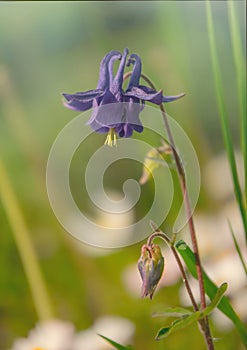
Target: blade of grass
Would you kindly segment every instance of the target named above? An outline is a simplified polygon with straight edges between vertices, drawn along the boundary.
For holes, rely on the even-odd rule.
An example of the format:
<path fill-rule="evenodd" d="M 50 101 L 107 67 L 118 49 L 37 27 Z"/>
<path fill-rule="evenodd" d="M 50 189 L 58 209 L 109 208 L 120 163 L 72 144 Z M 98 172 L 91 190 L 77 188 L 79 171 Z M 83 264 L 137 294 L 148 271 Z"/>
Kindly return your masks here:
<path fill-rule="evenodd" d="M 133 348 L 129 346 L 124 346 L 108 338 L 107 337 L 100 334 L 98 334 L 98 335 L 109 343 L 113 346 L 116 348 L 114 349 L 123 350 L 133 350 Z"/>
<path fill-rule="evenodd" d="M 231 232 L 235 247 L 236 250 L 240 259 L 242 266 L 247 277 L 247 268 L 242 255 L 239 245 L 235 236 L 231 225 L 230 222 L 228 222 L 229 226 Z"/>
<path fill-rule="evenodd" d="M 29 234 L 23 215 L 8 176 L 7 172 L 3 163 L 0 158 L 0 197 L 11 227 L 17 248 L 18 249 L 23 266 L 27 279 L 29 283 L 33 300 L 39 319 L 43 321 L 52 318 L 53 314 L 52 313 L 51 303 L 49 297 L 43 277 L 41 272 L 36 254 L 32 243 Z"/>
<path fill-rule="evenodd" d="M 212 63 L 215 83 L 216 93 L 221 124 L 223 134 L 224 142 L 228 157 L 232 176 L 234 187 L 235 196 L 239 207 L 240 211 L 245 232 L 246 243 L 247 241 L 247 216 L 240 185 L 237 170 L 234 152 L 231 137 L 228 120 L 226 107 L 224 97 L 222 86 L 222 81 L 221 81 L 219 64 L 217 56 L 216 47 L 215 36 L 212 16 L 211 5 L 209 0 L 206 1 L 207 17 L 207 21 L 210 47 Z"/>
<path fill-rule="evenodd" d="M 247 331 L 245 326 L 235 312 L 226 296 L 223 296 L 220 302 L 217 307 L 221 311 L 233 322 L 245 346 L 247 346 Z M 197 278 L 196 268 L 194 254 L 188 245 L 182 240 L 176 243 L 176 248 L 183 259 L 189 271 L 194 278 Z M 203 277 L 205 285 L 205 290 L 207 295 L 209 296 L 210 300 L 214 297 L 218 289 L 218 288 L 214 283 L 207 275 L 203 270 Z"/>
<path fill-rule="evenodd" d="M 239 29 L 237 17 L 236 12 L 236 5 L 234 5 L 234 1 L 227 1 L 228 15 L 230 28 L 231 40 L 233 50 L 233 54 L 236 72 L 237 84 L 238 97 L 239 103 L 239 108 L 241 120 L 241 132 L 242 130 L 241 138 L 243 158 L 244 162 L 245 184 L 245 205 L 247 205 L 247 129 L 246 106 L 246 76 L 245 59 L 243 49 L 241 42 L 241 37 Z"/>

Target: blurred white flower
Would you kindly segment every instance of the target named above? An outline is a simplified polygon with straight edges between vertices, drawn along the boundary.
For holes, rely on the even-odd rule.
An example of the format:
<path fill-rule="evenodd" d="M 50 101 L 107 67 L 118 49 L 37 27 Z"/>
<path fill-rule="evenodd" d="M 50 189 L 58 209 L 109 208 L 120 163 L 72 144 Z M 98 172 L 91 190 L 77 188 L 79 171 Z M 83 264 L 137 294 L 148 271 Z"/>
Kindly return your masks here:
<path fill-rule="evenodd" d="M 94 206 L 93 209 L 94 217 L 90 219 L 95 224 L 95 228 L 88 230 L 87 226 L 87 222 L 80 221 L 75 217 L 71 216 L 68 218 L 70 225 L 74 227 L 75 233 L 79 227 L 86 232 L 89 237 L 94 237 L 99 237 L 98 242 L 103 246 L 108 248 L 106 249 L 92 245 L 91 240 L 92 239 L 84 240 L 90 243 L 86 244 L 81 241 L 73 239 L 72 241 L 77 249 L 90 256 L 103 256 L 115 252 L 115 250 L 109 249 L 110 246 L 114 247 L 124 245 L 130 240 L 131 241 L 134 233 L 132 225 L 133 225 L 135 218 L 135 212 L 130 202 L 126 199 L 123 202 L 122 194 L 117 191 L 108 191 L 109 201 L 104 203 L 105 197 L 100 194 L 98 195 L 98 199 L 101 204 L 101 207 L 105 209 L 103 210 Z M 116 203 L 118 203 L 118 211 L 116 211 Z M 118 229 L 122 229 L 121 234 L 119 234 Z M 85 228 L 81 226 L 85 224 Z M 98 240 L 95 238 L 95 243 Z"/>
<path fill-rule="evenodd" d="M 233 197 L 234 194 L 233 189 L 233 184 L 228 159 L 226 153 L 222 153 L 210 159 L 210 160 L 206 165 L 202 172 L 203 178 L 203 185 L 206 189 L 209 194 L 214 200 L 223 201 Z M 243 159 L 241 153 L 236 151 L 235 153 L 236 163 L 238 171 L 240 183 L 243 187 L 244 182 L 244 178 Z"/>
<path fill-rule="evenodd" d="M 124 318 L 115 316 L 104 316 L 96 320 L 92 327 L 80 332 L 76 333 L 74 327 L 71 323 L 55 319 L 38 323 L 34 329 L 30 331 L 27 338 L 20 338 L 15 341 L 11 349 L 12 350 L 109 350 L 113 347 L 110 345 L 97 334 L 103 335 L 117 342 L 125 344 L 129 344 L 133 336 L 135 329 L 134 323 Z"/>
<path fill-rule="evenodd" d="M 20 338 L 15 341 L 11 350 L 70 350 L 74 337 L 74 327 L 71 323 L 55 319 L 44 322 L 38 323 L 34 329 L 30 331 L 27 338 Z"/>
<path fill-rule="evenodd" d="M 125 345 L 130 343 L 134 333 L 135 329 L 134 324 L 130 321 L 124 318 L 115 316 L 105 316 L 97 319 L 92 327 L 84 331 L 79 332 L 76 336 L 74 343 L 73 350 L 83 350 L 81 349 L 90 350 L 109 350 L 113 347 L 109 344 L 98 335 L 99 334 L 103 335 L 121 344 Z"/>
<path fill-rule="evenodd" d="M 136 263 L 129 265 L 125 268 L 122 274 L 122 283 L 127 292 L 133 297 L 138 298 L 140 297 L 141 293 L 141 289 L 142 283 L 138 269 L 137 265 L 137 261 Z"/>

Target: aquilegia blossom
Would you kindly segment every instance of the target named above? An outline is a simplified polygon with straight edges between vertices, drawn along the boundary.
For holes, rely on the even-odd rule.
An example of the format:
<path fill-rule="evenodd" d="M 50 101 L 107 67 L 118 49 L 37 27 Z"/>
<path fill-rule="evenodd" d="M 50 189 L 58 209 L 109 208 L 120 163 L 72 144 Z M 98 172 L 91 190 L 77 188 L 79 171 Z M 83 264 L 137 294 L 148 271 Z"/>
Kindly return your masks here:
<path fill-rule="evenodd" d="M 157 91 L 146 86 L 140 85 L 141 72 L 142 66 L 140 57 L 135 54 L 131 54 L 127 62 L 128 49 L 125 49 L 123 55 L 118 51 L 111 51 L 105 55 L 101 62 L 100 67 L 99 81 L 95 90 L 91 90 L 84 92 L 78 92 L 74 94 L 63 94 L 66 100 L 64 105 L 69 108 L 78 111 L 84 111 L 93 108 L 92 115 L 87 123 L 95 131 L 99 133 L 108 133 L 106 143 L 111 145 L 116 143 L 116 134 L 120 137 L 128 137 L 132 136 L 134 130 L 138 132 L 143 132 L 143 127 L 139 118 L 139 115 L 143 108 L 146 100 L 159 106 L 163 102 L 171 102 L 183 96 L 184 94 L 173 96 L 163 96 L 161 90 Z M 133 64 L 134 68 L 126 91 L 123 91 L 124 67 Z M 113 67 L 116 60 L 121 60 L 115 77 L 113 73 Z"/>
<path fill-rule="evenodd" d="M 141 277 L 143 283 L 142 286 L 142 297 L 150 296 L 150 299 L 152 299 L 155 290 L 160 279 L 161 279 L 164 268 L 164 259 L 162 255 L 160 247 L 156 244 L 152 244 L 152 246 L 147 246 L 146 244 L 142 246 L 141 256 L 138 262 L 138 267 Z"/>

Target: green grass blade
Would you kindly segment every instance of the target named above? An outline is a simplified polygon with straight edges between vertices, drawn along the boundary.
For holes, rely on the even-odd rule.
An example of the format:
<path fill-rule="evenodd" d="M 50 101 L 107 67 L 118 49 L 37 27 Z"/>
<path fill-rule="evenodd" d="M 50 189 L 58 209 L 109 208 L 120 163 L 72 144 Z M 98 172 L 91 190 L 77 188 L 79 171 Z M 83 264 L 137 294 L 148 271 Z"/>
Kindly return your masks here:
<path fill-rule="evenodd" d="M 212 15 L 211 6 L 210 1 L 206 0 L 206 2 L 208 31 L 213 71 L 214 75 L 217 100 L 222 129 L 224 141 L 229 161 L 233 182 L 234 186 L 234 190 L 236 198 L 240 211 L 242 219 L 245 232 L 245 237 L 247 242 L 247 216 L 238 176 L 235 158 L 234 153 L 228 121 L 226 108 L 222 86 L 222 81 L 221 81 L 219 64 L 217 56 L 216 47 L 215 36 Z"/>
<path fill-rule="evenodd" d="M 237 87 L 239 104 L 239 108 L 241 120 L 241 129 L 242 133 L 241 138 L 243 158 L 244 162 L 245 184 L 245 204 L 247 204 L 247 129 L 246 106 L 246 74 L 245 59 L 243 49 L 241 42 L 241 37 L 239 29 L 237 17 L 236 12 L 236 3 L 234 6 L 234 1 L 227 1 L 228 15 L 230 28 L 231 40 L 232 44 L 234 61 L 235 65 L 237 81 Z"/>
<path fill-rule="evenodd" d="M 221 311 L 233 322 L 245 346 L 247 346 L 247 331 L 245 326 L 233 309 L 227 297 L 223 296 L 220 302 L 217 307 Z M 196 266 L 195 261 L 194 254 L 188 245 L 184 241 L 180 240 L 180 241 L 176 243 L 176 248 L 183 259 L 189 271 L 194 278 L 197 278 Z M 216 293 L 218 288 L 214 283 L 207 275 L 203 270 L 203 276 L 206 294 L 209 296 L 210 300 L 212 300 Z"/>
<path fill-rule="evenodd" d="M 133 350 L 133 348 L 129 346 L 124 346 L 104 336 L 100 334 L 98 334 L 98 335 L 109 343 L 113 346 L 116 348 L 114 349 L 121 350 Z"/>
<path fill-rule="evenodd" d="M 229 225 L 232 236 L 234 242 L 235 248 L 237 252 L 241 262 L 243 268 L 246 275 L 247 277 L 247 268 L 245 263 L 240 249 L 236 238 L 235 236 L 231 225 L 229 221 Z"/>
<path fill-rule="evenodd" d="M 1 200 L 11 227 L 13 235 L 23 266 L 30 288 L 33 300 L 39 319 L 45 321 L 53 317 L 52 303 L 49 296 L 46 284 L 41 271 L 37 255 L 28 229 L 17 198 L 14 191 L 4 164 L 0 157 L 0 200 Z"/>

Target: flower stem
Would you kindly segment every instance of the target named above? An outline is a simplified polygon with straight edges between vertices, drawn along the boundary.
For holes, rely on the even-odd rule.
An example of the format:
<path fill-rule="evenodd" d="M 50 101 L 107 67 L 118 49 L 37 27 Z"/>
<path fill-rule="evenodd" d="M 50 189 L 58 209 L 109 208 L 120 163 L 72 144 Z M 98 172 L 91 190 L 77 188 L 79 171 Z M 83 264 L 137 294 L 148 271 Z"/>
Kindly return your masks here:
<path fill-rule="evenodd" d="M 198 278 L 200 295 L 201 306 L 201 310 L 206 309 L 206 301 L 204 284 L 202 272 L 202 268 L 200 258 L 197 240 L 192 213 L 188 192 L 186 182 L 185 173 L 178 154 L 176 150 L 175 144 L 164 106 L 161 103 L 160 108 L 165 126 L 172 151 L 173 155 L 176 165 L 178 175 L 181 189 L 184 200 L 186 213 L 193 249 L 194 254 L 195 258 L 196 268 Z M 209 326 L 208 319 L 206 316 L 200 323 L 208 349 L 210 350 L 214 350 L 214 346 L 212 337 Z M 149 78 L 145 75 L 141 73 L 141 77 L 149 84 L 149 86 L 155 90 L 157 90 L 155 86 Z M 132 71 L 125 73 L 124 80 L 131 76 L 132 72 Z M 192 301 L 193 306 L 195 306 L 193 303 Z"/>
<path fill-rule="evenodd" d="M 148 239 L 147 244 L 148 246 L 152 244 L 153 239 L 157 237 L 159 237 L 166 241 L 166 242 L 170 248 L 174 256 L 177 263 L 182 276 L 182 278 L 186 288 L 194 309 L 194 311 L 198 311 L 199 309 L 190 286 L 185 270 L 178 254 L 175 248 L 174 247 L 174 242 L 163 232 L 151 221 L 151 223 L 150 221 L 151 226 L 155 231 Z M 208 346 L 208 349 L 213 350 L 214 346 L 212 338 L 209 329 L 207 321 L 206 322 L 205 318 L 198 321 L 206 342 Z"/>
<path fill-rule="evenodd" d="M 166 234 L 156 227 L 152 221 L 151 224 L 152 228 L 156 231 L 148 238 L 147 245 L 150 247 L 154 238 L 159 237 L 166 241 L 172 252 L 178 265 L 180 271 L 186 288 L 189 296 L 191 300 L 194 310 L 197 311 L 199 310 L 192 291 L 190 287 L 188 279 L 185 271 L 179 256 L 171 240 Z"/>
<path fill-rule="evenodd" d="M 196 265 L 198 277 L 200 292 L 201 303 L 201 307 L 203 310 L 206 306 L 205 292 L 203 279 L 202 274 L 202 269 L 200 259 L 199 252 L 196 235 L 194 225 L 191 208 L 187 189 L 185 175 L 184 170 L 179 158 L 178 154 L 176 150 L 175 143 L 169 124 L 166 112 L 162 103 L 160 108 L 167 133 L 175 162 L 176 164 L 181 189 L 184 199 L 185 206 L 191 238 L 193 249 L 195 256 Z M 143 79 L 154 89 L 156 89 L 154 85 L 146 76 L 142 75 Z"/>
<path fill-rule="evenodd" d="M 52 318 L 53 315 L 50 301 L 44 280 L 43 279 L 39 266 L 37 257 L 27 229 L 26 224 L 9 179 L 7 172 L 3 163 L 0 158 L 0 196 L 14 236 L 15 242 L 21 258 L 26 276 L 29 283 L 33 299 L 39 319 L 43 321 Z"/>
<path fill-rule="evenodd" d="M 175 143 L 170 126 L 168 120 L 166 112 L 163 104 L 161 104 L 160 108 L 167 133 L 170 145 L 172 149 L 173 156 L 175 161 L 181 189 L 184 200 L 186 213 L 188 222 L 195 260 L 199 286 L 201 306 L 201 310 L 206 309 L 206 301 L 204 284 L 202 270 L 197 240 L 194 224 L 190 202 L 187 188 L 185 175 L 183 167 L 180 161 L 179 156 L 176 150 Z M 214 346 L 211 334 L 207 317 L 205 317 L 203 331 L 207 345 L 210 350 L 214 349 Z M 149 78 L 142 74 L 142 78 L 149 84 L 151 88 L 157 90 L 153 83 Z"/>

